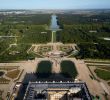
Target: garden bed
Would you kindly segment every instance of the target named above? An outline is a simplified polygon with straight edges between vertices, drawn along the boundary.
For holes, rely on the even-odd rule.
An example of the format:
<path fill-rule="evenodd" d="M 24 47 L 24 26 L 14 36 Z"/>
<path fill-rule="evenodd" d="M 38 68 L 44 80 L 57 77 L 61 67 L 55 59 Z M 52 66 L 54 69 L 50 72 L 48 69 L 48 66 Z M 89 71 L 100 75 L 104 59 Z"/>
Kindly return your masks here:
<path fill-rule="evenodd" d="M 102 69 L 95 69 L 95 71 L 94 71 L 98 77 L 102 79 L 107 81 L 110 80 L 110 71 L 106 71 Z"/>
<path fill-rule="evenodd" d="M 8 84 L 9 82 L 9 80 L 4 78 L 0 78 L 0 84 Z"/>
<path fill-rule="evenodd" d="M 12 79 L 13 79 L 17 78 L 20 72 L 20 70 L 15 70 L 7 72 L 6 76 Z"/>

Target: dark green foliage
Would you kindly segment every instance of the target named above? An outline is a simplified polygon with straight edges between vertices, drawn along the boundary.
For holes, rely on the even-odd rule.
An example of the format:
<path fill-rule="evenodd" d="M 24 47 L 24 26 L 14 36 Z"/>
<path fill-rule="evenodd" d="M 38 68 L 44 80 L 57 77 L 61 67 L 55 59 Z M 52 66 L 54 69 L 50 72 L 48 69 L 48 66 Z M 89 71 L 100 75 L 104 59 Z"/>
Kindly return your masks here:
<path fill-rule="evenodd" d="M 75 66 L 73 62 L 71 61 L 65 61 L 67 60 L 61 62 L 61 67 L 62 73 L 61 74 L 63 75 L 67 78 L 75 78 L 77 75 L 78 74 Z"/>
<path fill-rule="evenodd" d="M 37 31 L 37 27 L 36 30 L 28 30 L 23 33 L 23 36 L 22 36 L 18 38 L 18 42 L 23 43 L 46 43 L 51 41 L 51 31 L 41 30 L 38 29 Z M 46 33 L 40 33 L 42 32 L 48 32 Z"/>
<path fill-rule="evenodd" d="M 9 16 L 4 15 L 0 18 L 3 19 L 0 21 L 4 24 L 8 24 L 13 23 L 14 24 L 19 23 L 17 24 L 22 23 L 27 25 L 28 24 L 34 24 L 39 25 L 50 24 L 51 15 L 47 14 L 29 14 L 31 15 L 27 14 L 29 15 L 22 14 L 20 15 L 7 15 Z"/>
<path fill-rule="evenodd" d="M 63 25 L 64 24 L 72 25 L 73 24 L 81 24 L 81 23 L 85 24 L 86 23 L 87 24 L 88 23 L 92 24 L 90 23 L 106 23 L 110 22 L 110 13 L 105 13 L 107 14 L 101 13 L 99 14 L 92 14 L 94 15 L 90 14 L 91 15 L 87 14 L 58 14 L 57 17 L 58 15 L 59 24 Z"/>
<path fill-rule="evenodd" d="M 82 57 L 80 58 L 93 58 L 98 59 L 96 58 L 101 59 L 110 59 L 110 43 L 109 42 L 107 43 L 100 43 L 96 44 L 90 43 L 81 43 L 78 45 L 80 48 L 80 54 Z"/>
<path fill-rule="evenodd" d="M 47 78 L 51 75 L 52 63 L 49 61 L 43 61 L 39 63 L 38 66 L 37 71 L 36 69 L 36 74 L 38 78 Z"/>
<path fill-rule="evenodd" d="M 32 53 L 28 54 L 27 55 L 27 50 L 28 50 L 34 42 L 34 44 L 41 43 L 46 43 L 51 41 L 51 31 L 45 30 L 48 29 L 48 25 L 50 24 L 51 15 L 47 14 L 39 14 L 21 15 L 23 14 L 17 15 L 12 14 L 10 15 L 0 15 L 0 36 L 16 36 L 16 38 L 14 37 L 0 37 L 0 62 L 6 61 L 10 61 L 23 60 L 34 59 L 36 55 Z M 20 51 L 20 53 L 17 53 L 13 55 L 9 54 L 9 53 L 14 51 Z M 19 44 L 15 47 L 10 48 L 10 44 Z M 3 54 L 1 53 L 4 52 Z"/>
<path fill-rule="evenodd" d="M 20 44 L 21 45 L 14 46 L 12 47 L 8 50 L 2 55 L 0 57 L 0 62 L 5 62 L 12 61 L 25 60 L 29 60 L 31 58 L 35 58 L 35 55 L 31 54 L 27 54 L 27 52 L 26 52 L 30 47 L 32 45 L 28 45 Z M 20 53 L 11 54 L 9 53 L 13 51 L 16 51 Z"/>
<path fill-rule="evenodd" d="M 103 37 L 110 37 L 109 31 L 105 30 L 104 27 L 109 28 L 109 24 L 102 25 L 98 24 L 78 24 L 74 25 L 64 25 L 64 27 L 62 31 L 58 31 L 57 34 L 59 34 L 58 36 L 58 40 L 60 37 L 60 41 L 62 41 L 64 43 L 73 43 L 88 42 L 97 42 L 101 40 L 102 39 L 103 41 Z M 92 30 L 97 32 L 88 32 Z"/>
<path fill-rule="evenodd" d="M 87 58 L 110 59 L 110 45 L 109 41 L 104 40 L 105 37 L 110 37 L 110 14 L 108 13 L 102 13 L 98 14 L 95 14 L 91 15 L 87 14 L 59 14 L 58 17 L 59 21 L 58 23 L 63 27 L 62 31 L 57 32 L 57 34 L 59 34 L 57 39 L 58 41 L 62 41 L 64 43 L 77 43 L 80 48 L 80 52 L 78 58 Z"/>
<path fill-rule="evenodd" d="M 95 72 L 99 78 L 106 80 L 110 80 L 110 71 L 106 71 L 101 69 L 96 69 Z"/>

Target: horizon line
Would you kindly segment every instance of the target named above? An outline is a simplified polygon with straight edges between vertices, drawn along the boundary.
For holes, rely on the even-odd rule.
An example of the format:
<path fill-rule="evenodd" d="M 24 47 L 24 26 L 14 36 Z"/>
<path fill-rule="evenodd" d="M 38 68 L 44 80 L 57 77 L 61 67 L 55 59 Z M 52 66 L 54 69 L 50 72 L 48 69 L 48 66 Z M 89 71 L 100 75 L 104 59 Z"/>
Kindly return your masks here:
<path fill-rule="evenodd" d="M 60 9 L 61 8 L 57 9 L 51 9 L 53 8 L 49 9 L 45 8 L 47 9 L 44 8 L 44 9 L 37 8 L 33 9 L 35 8 L 31 9 L 25 8 L 26 9 L 20 8 L 15 9 L 17 8 L 0 8 L 0 10 L 110 10 L 110 8 L 81 8 L 77 9 L 73 8 L 74 9 L 70 8 L 72 9 L 64 9 L 66 8 L 62 9 L 64 8 Z"/>

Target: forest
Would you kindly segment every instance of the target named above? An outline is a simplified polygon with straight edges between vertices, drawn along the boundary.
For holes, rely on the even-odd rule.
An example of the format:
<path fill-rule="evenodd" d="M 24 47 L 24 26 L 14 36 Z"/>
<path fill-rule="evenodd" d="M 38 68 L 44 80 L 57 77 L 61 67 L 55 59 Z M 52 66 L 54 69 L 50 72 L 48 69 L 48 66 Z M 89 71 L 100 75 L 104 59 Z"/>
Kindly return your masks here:
<path fill-rule="evenodd" d="M 26 24 L 32 24 L 41 25 L 50 24 L 51 15 L 49 14 L 21 14 L 17 15 L 15 14 L 11 14 L 9 15 L 0 15 L 0 22 L 3 24 L 19 24 L 20 23 L 28 25 Z"/>
<path fill-rule="evenodd" d="M 27 15 L 23 14 L 19 15 L 15 15 L 11 14 L 12 15 L 0 15 L 0 61 L 5 61 L 22 60 L 26 60 L 35 57 L 35 54 L 27 54 L 27 50 L 31 47 L 32 44 L 45 43 L 50 42 L 51 40 L 51 32 L 52 31 L 48 30 L 49 23 L 50 25 L 51 15 L 47 14 L 31 14 Z M 9 53 L 12 52 L 17 52 L 19 53 L 11 54 Z M 15 46 L 13 50 L 12 48 L 13 44 Z"/>
<path fill-rule="evenodd" d="M 58 23 L 62 29 L 62 30 L 57 32 L 57 41 L 60 41 L 64 43 L 74 43 L 78 44 L 79 48 L 80 48 L 80 52 L 78 56 L 78 58 L 89 58 L 106 59 L 110 59 L 110 41 L 108 40 L 104 40 L 104 38 L 110 38 L 110 14 L 108 13 L 101 13 L 99 14 L 93 14 L 89 15 L 85 14 L 58 14 Z"/>

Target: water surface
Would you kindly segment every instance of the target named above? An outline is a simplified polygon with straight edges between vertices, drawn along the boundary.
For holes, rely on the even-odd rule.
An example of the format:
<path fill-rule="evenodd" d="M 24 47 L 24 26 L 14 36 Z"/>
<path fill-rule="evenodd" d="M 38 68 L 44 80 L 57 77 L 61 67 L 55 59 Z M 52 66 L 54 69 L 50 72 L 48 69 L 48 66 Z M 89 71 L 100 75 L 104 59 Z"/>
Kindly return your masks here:
<path fill-rule="evenodd" d="M 57 16 L 56 15 L 52 15 L 51 17 L 51 21 L 50 30 L 55 31 L 59 30 L 59 25 L 57 23 Z"/>

